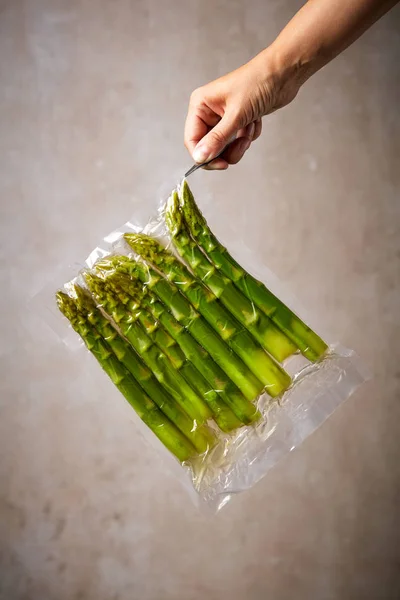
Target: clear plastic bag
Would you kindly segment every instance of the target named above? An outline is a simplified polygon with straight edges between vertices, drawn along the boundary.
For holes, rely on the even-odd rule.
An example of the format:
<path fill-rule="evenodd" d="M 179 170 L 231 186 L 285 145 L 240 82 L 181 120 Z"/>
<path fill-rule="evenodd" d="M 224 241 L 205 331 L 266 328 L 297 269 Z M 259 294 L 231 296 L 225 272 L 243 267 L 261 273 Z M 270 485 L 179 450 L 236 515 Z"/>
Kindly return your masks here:
<path fill-rule="evenodd" d="M 201 501 L 216 511 L 225 505 L 232 495 L 251 487 L 281 458 L 300 444 L 367 378 L 367 372 L 353 352 L 333 342 L 326 349 L 323 341 L 287 310 L 286 302 L 296 314 L 301 313 L 292 301 L 288 302 L 275 277 L 246 252 L 235 255 L 238 265 L 225 254 L 190 200 L 186 183 L 181 183 L 178 192 L 159 208 L 158 214 L 145 225 L 132 219 L 103 239 L 58 295 L 59 305 L 99 361 L 148 427 L 140 427 L 150 441 L 157 436 L 181 462 L 182 481 L 191 483 Z M 46 288 L 47 320 L 59 336 L 72 348 L 82 344 L 58 311 L 54 299 L 54 285 Z M 275 292 L 268 295 L 240 270 L 241 261 Z M 208 224 L 212 227 L 212 215 L 207 214 Z M 168 251 L 158 250 L 158 242 Z"/>

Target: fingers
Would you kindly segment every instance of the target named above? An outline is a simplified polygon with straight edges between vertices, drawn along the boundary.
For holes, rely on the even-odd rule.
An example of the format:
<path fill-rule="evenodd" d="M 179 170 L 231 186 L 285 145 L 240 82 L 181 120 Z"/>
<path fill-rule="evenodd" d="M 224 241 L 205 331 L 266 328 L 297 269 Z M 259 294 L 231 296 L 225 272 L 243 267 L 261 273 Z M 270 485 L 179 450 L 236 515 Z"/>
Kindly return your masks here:
<path fill-rule="evenodd" d="M 206 162 L 219 155 L 225 147 L 235 136 L 238 129 L 238 123 L 236 115 L 231 114 L 227 112 L 223 116 L 221 120 L 202 138 L 195 148 L 192 154 L 194 159 L 198 163 Z"/>
<path fill-rule="evenodd" d="M 185 124 L 184 135 L 184 143 L 190 154 L 193 155 L 194 150 L 197 145 L 216 124 L 220 121 L 220 116 L 205 106 L 197 107 L 189 106 L 189 108 Z"/>
<path fill-rule="evenodd" d="M 262 119 L 260 118 L 254 122 L 255 128 L 253 137 L 253 141 L 254 141 L 260 137 L 262 130 Z"/>
<path fill-rule="evenodd" d="M 212 96 L 203 88 L 199 88 L 192 94 L 185 124 L 184 141 L 186 147 L 196 163 L 210 162 L 205 168 L 209 170 L 220 170 L 228 168 L 229 164 L 235 164 L 239 162 L 254 140 L 260 137 L 262 126 L 260 118 L 244 127 L 240 117 L 241 112 L 230 110 L 224 111 L 226 105 L 223 101 L 223 93 L 221 99 L 217 93 Z M 229 148 L 219 156 L 228 144 Z M 218 159 L 212 160 L 217 155 Z"/>
<path fill-rule="evenodd" d="M 220 157 L 212 161 L 204 167 L 202 167 L 206 170 L 225 170 L 229 167 L 229 163 L 224 159 Z"/>
<path fill-rule="evenodd" d="M 237 164 L 242 158 L 245 153 L 249 148 L 254 138 L 256 127 L 255 123 L 250 123 L 247 127 L 242 129 L 238 131 L 237 138 L 229 147 L 223 154 L 222 157 L 230 164 Z"/>
<path fill-rule="evenodd" d="M 231 143 L 226 151 L 218 158 L 209 163 L 204 169 L 209 170 L 226 170 L 229 165 L 237 164 L 243 157 L 245 153 L 249 148 L 252 142 L 260 136 L 262 128 L 262 123 L 260 118 L 246 127 L 238 130 L 236 139 Z"/>
<path fill-rule="evenodd" d="M 216 82 L 212 83 L 196 90 L 191 95 L 188 112 L 185 125 L 184 139 L 185 145 L 197 163 L 201 163 L 206 162 L 219 155 L 224 148 L 234 136 L 238 128 L 236 118 L 229 111 L 225 111 L 225 102 L 224 95 L 221 91 L 221 85 Z"/>
<path fill-rule="evenodd" d="M 192 113 L 189 113 L 186 120 L 185 126 L 184 139 L 184 143 L 187 149 L 192 156 L 193 152 L 198 143 L 207 133 L 209 129 L 205 123 L 196 115 Z"/>

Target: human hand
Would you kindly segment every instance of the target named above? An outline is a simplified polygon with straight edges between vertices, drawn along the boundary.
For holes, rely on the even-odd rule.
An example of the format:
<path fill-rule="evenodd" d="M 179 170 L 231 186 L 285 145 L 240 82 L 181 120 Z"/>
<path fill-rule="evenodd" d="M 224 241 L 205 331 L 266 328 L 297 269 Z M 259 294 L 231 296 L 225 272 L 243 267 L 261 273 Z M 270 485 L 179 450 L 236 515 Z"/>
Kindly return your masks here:
<path fill-rule="evenodd" d="M 283 69 L 278 69 L 268 49 L 244 66 L 194 91 L 191 96 L 185 127 L 185 145 L 196 163 L 212 161 L 205 169 L 227 169 L 229 165 L 239 162 L 254 140 L 260 136 L 262 129 L 262 117 L 285 105 L 295 97 L 300 86 L 294 78 L 283 77 Z M 212 159 L 220 154 L 231 141 L 229 146 L 216 161 Z"/>
<path fill-rule="evenodd" d="M 308 0 L 270 46 L 244 66 L 194 91 L 191 97 L 185 127 L 185 144 L 196 163 L 212 161 L 206 168 L 211 169 L 224 169 L 240 160 L 250 145 L 261 133 L 261 118 L 293 100 L 301 86 L 309 77 L 325 65 L 352 43 L 378 19 L 396 4 L 398 0 Z M 234 140 L 216 161 L 212 159 L 219 155 L 231 140 Z"/>

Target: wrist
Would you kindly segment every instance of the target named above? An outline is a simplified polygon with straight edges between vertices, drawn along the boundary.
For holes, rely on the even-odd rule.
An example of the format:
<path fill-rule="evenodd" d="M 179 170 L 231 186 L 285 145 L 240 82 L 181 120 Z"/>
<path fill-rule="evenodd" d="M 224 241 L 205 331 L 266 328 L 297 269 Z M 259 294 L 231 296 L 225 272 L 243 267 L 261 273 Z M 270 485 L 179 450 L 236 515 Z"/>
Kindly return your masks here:
<path fill-rule="evenodd" d="M 278 38 L 275 42 L 268 47 L 255 57 L 249 64 L 257 74 L 261 85 L 269 90 L 272 97 L 272 109 L 274 110 L 284 106 L 294 99 L 301 87 L 317 69 L 315 61 L 299 48 L 288 48 L 283 45 Z"/>

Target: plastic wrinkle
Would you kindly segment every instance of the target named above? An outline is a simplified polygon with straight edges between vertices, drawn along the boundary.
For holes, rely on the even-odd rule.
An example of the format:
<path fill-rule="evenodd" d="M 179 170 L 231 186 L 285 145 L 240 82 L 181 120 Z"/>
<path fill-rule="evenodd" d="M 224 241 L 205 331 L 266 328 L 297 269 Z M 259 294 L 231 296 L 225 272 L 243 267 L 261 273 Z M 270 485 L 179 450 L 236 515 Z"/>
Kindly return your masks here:
<path fill-rule="evenodd" d="M 170 468 L 191 492 L 192 497 L 200 504 L 215 512 L 225 506 L 232 496 L 253 486 L 282 458 L 297 447 L 321 425 L 368 377 L 368 373 L 355 353 L 332 342 L 325 356 L 316 363 L 311 363 L 298 352 L 286 359 L 282 365 L 292 378 L 292 383 L 282 397 L 274 400 L 264 392 L 258 399 L 256 405 L 262 417 L 254 424 L 241 427 L 228 434 L 223 432 L 212 422 L 210 428 L 218 442 L 202 454 L 181 464 L 170 454 L 147 426 L 131 410 L 132 416 L 144 437 L 164 455 Z M 69 295 L 76 296 L 74 285 L 78 284 L 87 289 L 84 275 L 87 270 L 91 271 L 97 262 L 112 256 L 123 255 L 140 261 L 123 238 L 124 233 L 144 233 L 152 236 L 172 252 L 192 275 L 192 269 L 185 264 L 174 248 L 165 223 L 166 203 L 162 201 L 155 216 L 144 226 L 131 219 L 121 227 L 108 234 L 88 256 L 81 271 L 62 287 Z M 289 299 L 281 285 L 265 266 L 258 263 L 241 244 L 240 250 L 233 251 L 241 242 L 234 237 L 231 241 L 223 240 L 237 261 L 268 286 L 276 295 L 307 323 L 311 322 L 293 299 Z M 73 332 L 73 341 L 66 319 L 60 315 L 54 329 L 67 345 L 75 348 L 78 336 Z M 52 328 L 54 321 L 54 298 L 56 282 L 53 286 L 53 296 L 50 301 L 47 287 L 41 302 L 47 305 L 52 315 L 51 319 L 46 319 Z M 206 217 L 211 229 L 217 209 L 209 204 Z M 222 386 L 205 392 L 211 399 L 215 391 L 219 395 L 225 391 Z M 151 290 L 151 273 L 148 269 L 148 281 L 140 284 L 146 295 L 146 286 Z M 110 322 L 114 321 L 104 309 L 100 301 L 95 303 Z M 215 272 L 225 278 L 211 262 L 207 276 Z M 179 289 L 190 286 L 191 281 L 179 281 Z M 118 323 L 113 323 L 116 331 L 127 341 Z M 193 420 L 192 434 L 202 430 Z M 255 320 L 259 310 L 252 301 Z M 131 317 L 134 322 L 141 323 L 136 313 Z M 155 267 L 158 279 L 163 279 L 163 274 Z M 180 319 L 171 307 L 170 314 Z M 199 317 L 195 312 L 191 324 Z M 238 331 L 245 329 L 238 322 Z M 79 339 L 79 348 L 86 348 Z M 222 331 L 227 328 L 227 324 L 221 324 Z M 59 325 L 62 318 L 64 322 L 64 329 Z M 312 324 L 313 330 L 321 331 Z M 191 328 L 186 324 L 186 332 Z M 104 279 L 108 280 L 105 270 Z"/>

